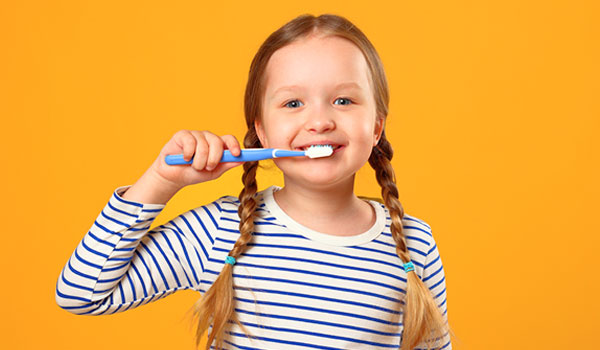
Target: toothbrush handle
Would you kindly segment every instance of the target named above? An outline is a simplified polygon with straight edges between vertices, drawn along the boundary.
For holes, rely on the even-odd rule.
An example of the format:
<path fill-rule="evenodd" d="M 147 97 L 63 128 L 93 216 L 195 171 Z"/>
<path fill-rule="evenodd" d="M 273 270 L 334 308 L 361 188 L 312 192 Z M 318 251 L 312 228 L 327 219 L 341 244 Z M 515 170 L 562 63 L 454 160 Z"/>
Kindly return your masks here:
<path fill-rule="evenodd" d="M 224 150 L 223 155 L 220 162 L 234 162 L 255 161 L 280 157 L 299 156 L 305 156 L 305 151 L 296 151 L 282 150 L 270 148 L 259 148 L 257 149 L 245 149 L 241 150 L 241 155 L 238 157 L 233 156 L 229 150 Z M 193 157 L 190 161 L 185 161 L 182 154 L 178 154 L 176 155 L 167 155 L 165 158 L 165 162 L 170 165 L 191 164 L 193 163 Z"/>

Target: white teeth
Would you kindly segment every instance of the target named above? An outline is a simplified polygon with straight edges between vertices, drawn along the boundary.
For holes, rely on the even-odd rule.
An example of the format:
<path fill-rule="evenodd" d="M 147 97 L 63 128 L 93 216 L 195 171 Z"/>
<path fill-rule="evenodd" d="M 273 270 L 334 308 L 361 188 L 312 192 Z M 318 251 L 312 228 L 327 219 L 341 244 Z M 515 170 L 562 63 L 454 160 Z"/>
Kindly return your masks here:
<path fill-rule="evenodd" d="M 335 149 L 336 148 L 338 147 L 336 146 L 334 146 L 330 144 L 319 144 L 315 145 L 312 145 L 301 148 L 304 150 L 306 150 L 311 147 L 330 147 Z"/>

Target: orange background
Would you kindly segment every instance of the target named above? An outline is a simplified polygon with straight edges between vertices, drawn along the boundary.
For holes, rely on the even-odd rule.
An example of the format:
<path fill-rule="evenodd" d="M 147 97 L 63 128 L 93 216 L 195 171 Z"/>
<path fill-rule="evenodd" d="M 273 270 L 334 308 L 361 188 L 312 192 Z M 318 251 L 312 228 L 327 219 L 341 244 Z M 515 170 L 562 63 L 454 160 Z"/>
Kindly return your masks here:
<path fill-rule="evenodd" d="M 200 1 L 54 1 L 3 1 L 0 6 L 0 98 L 3 199 L 2 203 L 1 306 L 0 349 L 193 349 L 192 333 L 183 316 L 199 295 L 189 290 L 124 313 L 100 317 L 71 315 L 54 304 L 55 283 L 64 264 L 117 187 L 135 183 L 173 134 L 179 129 L 207 129 L 218 134 L 233 134 L 241 141 L 244 135 L 243 92 L 251 59 L 262 42 L 273 31 L 301 13 L 344 15 L 364 31 L 379 51 L 389 79 L 391 101 L 387 132 L 395 150 L 394 164 L 404 211 L 431 224 L 445 265 L 450 322 L 459 338 L 454 349 L 558 349 L 594 347 L 600 321 L 598 260 L 599 226 L 600 39 L 596 1 L 406 1 L 385 3 L 337 1 L 204 2 Z M 183 212 L 227 194 L 237 195 L 241 189 L 241 166 L 214 181 L 185 188 L 173 198 L 154 223 L 161 224 Z M 359 173 L 356 193 L 373 197 L 380 193 L 369 165 Z M 277 168 L 258 171 L 259 190 L 282 182 Z"/>

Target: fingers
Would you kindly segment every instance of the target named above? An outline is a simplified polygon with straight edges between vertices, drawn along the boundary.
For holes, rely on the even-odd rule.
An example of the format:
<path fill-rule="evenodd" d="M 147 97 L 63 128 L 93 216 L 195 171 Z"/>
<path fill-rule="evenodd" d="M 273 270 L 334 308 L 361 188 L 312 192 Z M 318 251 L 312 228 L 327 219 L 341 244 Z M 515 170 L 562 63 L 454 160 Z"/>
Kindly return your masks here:
<path fill-rule="evenodd" d="M 232 135 L 225 135 L 221 137 L 222 139 L 225 143 L 227 149 L 230 150 L 232 155 L 238 157 L 241 153 L 241 151 L 239 143 L 237 139 Z"/>
<path fill-rule="evenodd" d="M 175 141 L 182 149 L 183 156 L 185 161 L 189 161 L 194 155 L 196 147 L 196 138 L 187 130 L 182 130 L 175 135 Z"/>
<path fill-rule="evenodd" d="M 183 151 L 183 156 L 185 161 L 192 160 L 191 167 L 197 171 L 212 171 L 220 167 L 216 172 L 225 171 L 239 165 L 243 162 L 235 163 L 219 167 L 221 158 L 222 158 L 224 149 L 229 149 L 234 156 L 241 156 L 241 149 L 238 140 L 232 135 L 218 136 L 208 131 L 190 130 L 182 130 L 176 134 L 175 141 L 180 146 Z"/>
<path fill-rule="evenodd" d="M 219 137 L 211 133 L 206 132 L 205 136 L 208 143 L 209 147 L 208 157 L 205 169 L 207 171 L 211 171 L 216 168 L 220 161 L 223 155 L 223 140 Z"/>
<path fill-rule="evenodd" d="M 189 131 L 193 136 L 195 140 L 195 144 L 193 157 L 191 167 L 198 171 L 202 170 L 205 167 L 208 154 L 208 143 L 205 138 L 202 132 L 195 130 Z"/>

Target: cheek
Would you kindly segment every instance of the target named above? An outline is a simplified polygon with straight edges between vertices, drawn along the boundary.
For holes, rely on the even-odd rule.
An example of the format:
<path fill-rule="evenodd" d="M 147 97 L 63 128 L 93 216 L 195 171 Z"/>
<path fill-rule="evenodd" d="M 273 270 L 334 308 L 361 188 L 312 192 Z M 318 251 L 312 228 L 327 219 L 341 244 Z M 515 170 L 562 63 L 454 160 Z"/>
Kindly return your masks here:
<path fill-rule="evenodd" d="M 356 141 L 360 143 L 369 143 L 369 144 L 373 142 L 374 132 L 374 126 L 370 124 L 362 122 L 357 122 L 350 126 L 350 129 Z"/>
<path fill-rule="evenodd" d="M 266 131 L 266 138 L 270 148 L 276 148 L 280 146 L 284 148 L 288 147 L 291 143 L 295 135 L 294 131 L 295 129 L 291 123 L 271 123 Z"/>

